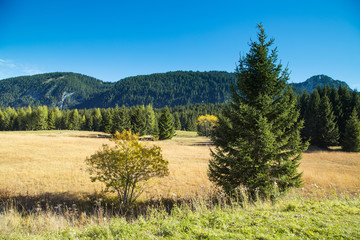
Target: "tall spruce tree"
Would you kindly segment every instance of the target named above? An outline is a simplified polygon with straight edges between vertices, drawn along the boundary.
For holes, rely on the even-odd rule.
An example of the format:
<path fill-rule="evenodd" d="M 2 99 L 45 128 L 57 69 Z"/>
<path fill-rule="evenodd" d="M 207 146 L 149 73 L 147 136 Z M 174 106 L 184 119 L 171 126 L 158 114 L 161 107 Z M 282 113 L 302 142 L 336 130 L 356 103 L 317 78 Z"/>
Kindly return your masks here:
<path fill-rule="evenodd" d="M 80 130 L 81 124 L 81 115 L 80 117 L 79 113 L 77 109 L 75 109 L 70 112 L 70 113 L 68 129 L 71 130 Z"/>
<path fill-rule="evenodd" d="M 343 144 L 342 143 L 343 150 L 351 152 L 360 152 L 360 121 L 358 115 L 358 113 L 354 107 L 352 114 L 351 114 L 349 119 L 346 121 L 345 128 Z"/>
<path fill-rule="evenodd" d="M 173 114 L 174 118 L 174 124 L 175 130 L 181 130 L 181 124 L 180 117 L 178 112 L 176 112 Z"/>
<path fill-rule="evenodd" d="M 300 113 L 300 119 L 304 119 L 305 123 L 304 122 L 304 127 L 301 131 L 301 135 L 302 139 L 304 139 L 309 140 L 311 136 L 311 132 L 309 127 L 306 126 L 308 126 L 307 124 L 309 120 L 310 122 L 310 113 L 309 108 L 310 96 L 305 89 L 300 97 L 298 105 L 299 105 Z"/>
<path fill-rule="evenodd" d="M 174 119 L 171 113 L 170 112 L 168 107 L 165 107 L 162 111 L 161 115 L 160 116 L 158 124 L 159 124 L 159 138 L 160 140 L 171 139 L 174 135 L 175 134 Z"/>
<path fill-rule="evenodd" d="M 130 130 L 131 128 L 131 121 L 129 113 L 129 110 L 123 105 L 120 109 L 117 105 L 116 108 L 114 110 L 114 117 L 113 132 L 115 133 L 116 131 L 121 132 L 123 132 L 123 130 Z"/>
<path fill-rule="evenodd" d="M 92 118 L 93 119 L 92 122 L 93 122 L 92 127 L 94 131 L 100 131 L 101 129 L 103 118 L 101 112 L 102 111 L 98 108 L 94 108 L 96 109 L 93 109 Z"/>
<path fill-rule="evenodd" d="M 316 133 L 314 137 L 314 141 L 315 139 L 314 144 L 320 147 L 327 148 L 325 147 L 333 146 L 338 144 L 339 136 L 338 126 L 337 126 L 336 122 L 336 118 L 333 111 L 332 106 L 329 99 L 327 95 L 324 95 L 321 99 L 321 101 L 319 107 L 319 112 L 318 112 Z"/>
<path fill-rule="evenodd" d="M 240 57 L 239 64 L 236 70 L 237 80 L 236 88 L 232 86 L 232 99 L 229 106 L 225 109 L 219 118 L 219 122 L 212 139 L 216 146 L 209 164 L 209 170 L 208 174 L 211 181 L 222 188 L 230 195 L 234 193 L 238 187 L 246 187 L 250 197 L 254 200 L 259 196 L 263 198 L 276 196 L 275 192 L 282 193 L 291 187 L 298 187 L 302 184 L 301 175 L 297 170 L 302 153 L 307 148 L 308 143 L 301 143 L 300 131 L 303 126 L 303 121 L 298 121 L 299 113 L 296 106 L 296 99 L 291 89 L 287 87 L 288 75 L 288 69 L 282 69 L 281 63 L 277 63 L 277 48 L 269 49 L 275 39 L 268 40 L 262 25 L 259 25 L 258 42 L 250 42 L 250 51 L 244 57 Z"/>
<path fill-rule="evenodd" d="M 318 115 L 320 103 L 320 95 L 317 89 L 315 89 L 311 94 L 310 96 L 307 114 L 305 117 L 305 125 L 304 130 L 307 134 L 307 139 L 311 138 L 311 144 L 316 144 L 317 140 L 316 130 L 317 128 L 318 119 Z"/>
<path fill-rule="evenodd" d="M 53 130 L 56 129 L 55 120 L 56 122 L 55 114 L 53 110 L 50 110 L 48 113 L 48 124 L 47 122 L 48 128 L 49 130 Z"/>
<path fill-rule="evenodd" d="M 156 125 L 158 125 L 153 107 L 150 104 L 145 107 L 146 123 L 146 129 L 145 134 L 147 134 L 157 136 L 157 129 Z"/>
<path fill-rule="evenodd" d="M 340 134 L 340 143 L 343 144 L 345 129 L 346 122 L 349 118 L 353 109 L 351 105 L 351 94 L 349 88 L 346 86 L 340 85 L 338 89 L 338 95 L 339 95 L 342 112 L 342 113 L 339 117 L 338 121 L 338 125 Z"/>
<path fill-rule="evenodd" d="M 107 109 L 102 109 L 101 113 L 102 115 L 102 125 L 101 130 L 104 132 L 108 133 L 112 133 L 113 127 L 113 109 L 109 108 Z"/>
<path fill-rule="evenodd" d="M 130 110 L 131 128 L 133 131 L 134 132 L 140 134 L 138 135 L 142 135 L 146 134 L 146 111 L 144 105 L 140 105 L 142 106 L 133 106 Z"/>
<path fill-rule="evenodd" d="M 330 91 L 329 98 L 329 99 L 332 106 L 335 117 L 335 120 L 338 124 L 339 122 L 340 116 L 342 115 L 342 111 L 341 104 L 338 92 L 338 89 L 334 86 L 333 85 Z"/>
<path fill-rule="evenodd" d="M 33 110 L 32 118 L 33 128 L 31 129 L 36 130 L 46 130 L 47 128 L 48 109 L 47 107 L 48 106 L 39 106 L 34 112 Z"/>

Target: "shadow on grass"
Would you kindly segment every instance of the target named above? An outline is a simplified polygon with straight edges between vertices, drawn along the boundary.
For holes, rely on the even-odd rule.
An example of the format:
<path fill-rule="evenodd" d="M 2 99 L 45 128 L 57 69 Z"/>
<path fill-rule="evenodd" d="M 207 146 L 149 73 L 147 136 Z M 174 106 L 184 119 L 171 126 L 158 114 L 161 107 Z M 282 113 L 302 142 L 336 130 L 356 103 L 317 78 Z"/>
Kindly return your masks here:
<path fill-rule="evenodd" d="M 87 216 L 106 217 L 124 217 L 128 220 L 136 219 L 140 216 L 146 216 L 151 210 L 156 209 L 164 211 L 170 214 L 172 210 L 175 206 L 179 206 L 183 204 L 191 205 L 193 199 L 182 199 L 163 198 L 144 201 L 140 201 L 130 205 L 121 204 L 118 199 L 101 193 L 89 194 L 56 193 L 47 193 L 35 196 L 25 195 L 20 195 L 12 196 L 6 192 L 0 192 L 0 213 L 15 210 L 24 216 L 44 212 L 50 212 L 61 215 L 74 215 L 79 216 L 85 212 Z"/>
<path fill-rule="evenodd" d="M 336 147 L 322 148 L 312 145 L 310 145 L 306 151 L 305 152 L 305 153 L 322 152 L 339 152 L 344 151 L 340 148 L 342 147 Z"/>

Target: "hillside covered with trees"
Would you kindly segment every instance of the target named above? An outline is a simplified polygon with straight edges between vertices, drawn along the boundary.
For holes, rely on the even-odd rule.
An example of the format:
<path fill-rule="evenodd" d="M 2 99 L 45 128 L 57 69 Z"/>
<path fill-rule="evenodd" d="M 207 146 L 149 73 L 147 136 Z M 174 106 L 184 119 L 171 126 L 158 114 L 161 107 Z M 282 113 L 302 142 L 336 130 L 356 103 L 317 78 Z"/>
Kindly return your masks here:
<path fill-rule="evenodd" d="M 110 83 L 106 83 L 97 79 L 84 75 L 72 73 L 55 72 L 57 73 L 49 73 L 5 79 L 0 81 L 0 106 L 7 107 L 43 106 L 45 105 L 49 107 L 58 107 L 62 109 L 74 108 L 79 104 L 93 98 L 94 94 L 98 94 L 107 90 L 114 84 Z"/>
<path fill-rule="evenodd" d="M 235 75 L 231 73 L 215 71 L 207 72 L 190 72 L 178 71 L 159 74 L 144 75 L 134 77 L 126 78 L 117 82 L 111 90 L 102 94 L 85 104 L 91 107 L 112 107 L 124 105 L 129 107 L 134 105 L 151 104 L 155 107 L 174 106 L 186 105 L 196 103 L 222 103 L 230 100 L 230 93 L 229 86 L 235 82 Z"/>
<path fill-rule="evenodd" d="M 39 106 L 56 107 L 60 109 L 113 108 L 117 105 L 129 107 L 140 105 L 146 105 L 150 104 L 156 108 L 180 106 L 199 103 L 224 103 L 229 101 L 231 95 L 229 86 L 236 81 L 235 74 L 221 71 L 200 72 L 184 71 L 173 72 L 144 75 L 126 78 L 114 83 L 105 82 L 88 76 L 74 73 L 49 73 L 5 79 L 0 81 L 0 107 L 25 107 L 30 106 L 35 107 Z M 326 85 L 338 87 L 339 84 L 347 86 L 345 82 L 334 80 L 327 76 L 323 75 L 314 76 L 302 83 L 292 84 L 295 93 L 300 95 L 304 89 L 311 93 L 318 86 L 322 86 Z"/>

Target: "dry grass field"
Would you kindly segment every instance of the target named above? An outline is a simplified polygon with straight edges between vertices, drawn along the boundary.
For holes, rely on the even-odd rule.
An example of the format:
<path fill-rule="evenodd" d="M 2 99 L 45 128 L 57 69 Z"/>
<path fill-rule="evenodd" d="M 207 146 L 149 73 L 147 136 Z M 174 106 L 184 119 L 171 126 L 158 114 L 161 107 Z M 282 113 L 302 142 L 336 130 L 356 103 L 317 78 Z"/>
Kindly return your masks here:
<path fill-rule="evenodd" d="M 102 184 L 90 182 L 84 161 L 86 157 L 91 155 L 100 148 L 102 144 L 109 144 L 103 133 L 68 131 L 42 131 L 38 132 L 0 132 L 0 191 L 13 195 L 37 195 L 47 193 L 72 193 L 77 194 L 98 192 L 102 190 Z M 190 196 L 208 191 L 211 186 L 206 174 L 208 161 L 210 157 L 209 140 L 203 137 L 197 137 L 193 134 L 180 132 L 177 137 L 170 140 L 154 143 L 161 146 L 165 158 L 169 160 L 170 176 L 154 181 L 142 197 L 149 197 Z M 354 153 L 346 153 L 339 151 L 313 151 L 304 154 L 300 170 L 303 171 L 304 189 L 299 191 L 320 191 L 328 193 L 335 192 L 343 192 L 356 193 L 360 192 L 360 154 Z M 147 144 L 154 144 L 152 141 Z"/>

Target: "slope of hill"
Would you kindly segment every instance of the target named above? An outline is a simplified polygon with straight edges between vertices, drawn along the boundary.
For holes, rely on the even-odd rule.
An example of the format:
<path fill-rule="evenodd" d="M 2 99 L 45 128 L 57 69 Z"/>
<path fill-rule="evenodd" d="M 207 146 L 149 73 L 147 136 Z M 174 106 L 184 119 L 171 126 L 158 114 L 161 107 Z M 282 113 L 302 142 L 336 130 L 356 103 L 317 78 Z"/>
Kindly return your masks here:
<path fill-rule="evenodd" d="M 294 92 L 300 95 L 304 90 L 305 90 L 310 93 L 314 90 L 319 86 L 324 87 L 322 86 L 328 85 L 331 87 L 333 86 L 337 88 L 341 85 L 349 88 L 345 81 L 335 80 L 330 77 L 326 75 L 315 75 L 303 82 L 299 83 L 294 83 L 292 84 Z"/>
<path fill-rule="evenodd" d="M 221 103 L 229 101 L 231 97 L 230 85 L 236 82 L 236 74 L 220 71 L 201 72 L 183 71 L 172 72 L 138 76 L 125 78 L 115 83 L 107 83 L 84 75 L 73 73 L 49 73 L 5 79 L 0 81 L 0 107 L 17 107 L 46 105 L 52 107 L 56 106 L 62 109 L 71 108 L 93 108 L 98 107 L 103 108 L 119 106 L 123 105 L 128 106 L 152 104 L 154 107 L 159 108 L 166 106 L 170 107 L 198 103 Z M 329 85 L 337 87 L 341 84 L 345 86 L 349 86 L 344 82 L 333 79 L 325 75 L 318 75 L 310 78 L 304 82 L 292 84 L 295 93 L 301 94 L 303 90 L 311 92 L 319 86 Z"/>
<path fill-rule="evenodd" d="M 88 76 L 74 73 L 67 73 L 58 72 L 54 73 L 50 73 L 11 78 L 0 81 L 0 106 L 5 107 L 9 106 L 13 107 L 34 106 L 45 105 L 53 107 L 66 108 L 71 108 L 92 98 L 94 94 L 98 94 L 109 89 L 113 84 L 104 82 Z"/>
<path fill-rule="evenodd" d="M 176 71 L 178 72 L 172 72 L 139 76 L 126 78 L 117 82 L 112 89 L 83 104 L 82 107 L 99 107 L 114 107 L 117 105 L 131 106 L 145 104 L 151 104 L 157 108 L 168 106 L 186 105 L 196 103 L 221 103 L 230 100 L 230 84 L 235 83 L 235 75 L 232 73 L 216 71 L 206 72 Z"/>

